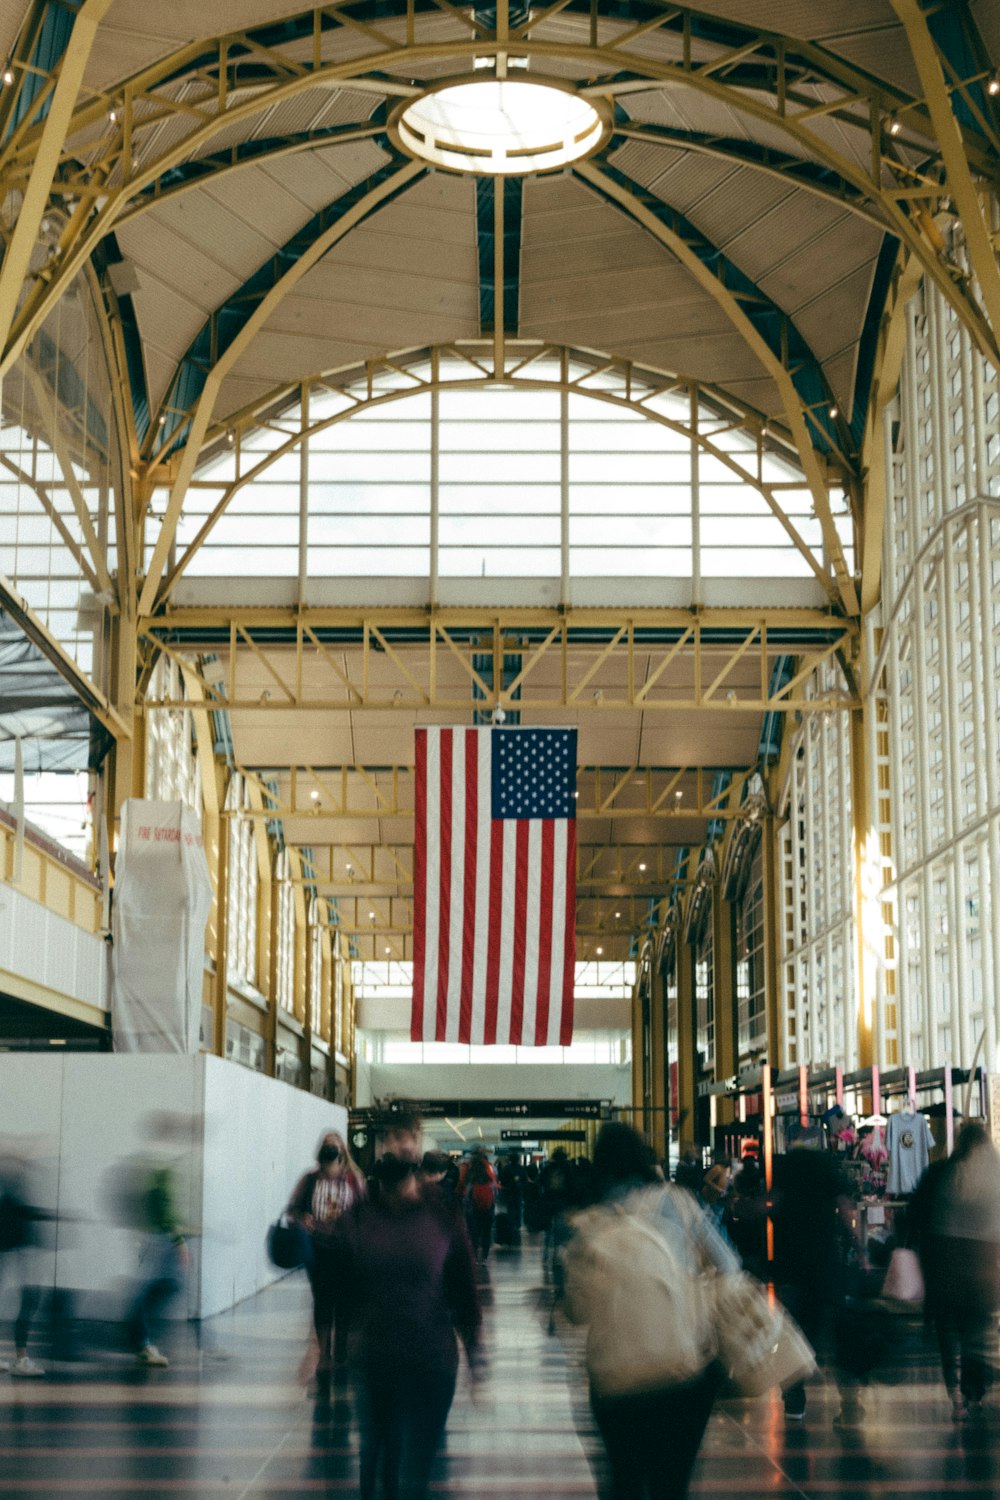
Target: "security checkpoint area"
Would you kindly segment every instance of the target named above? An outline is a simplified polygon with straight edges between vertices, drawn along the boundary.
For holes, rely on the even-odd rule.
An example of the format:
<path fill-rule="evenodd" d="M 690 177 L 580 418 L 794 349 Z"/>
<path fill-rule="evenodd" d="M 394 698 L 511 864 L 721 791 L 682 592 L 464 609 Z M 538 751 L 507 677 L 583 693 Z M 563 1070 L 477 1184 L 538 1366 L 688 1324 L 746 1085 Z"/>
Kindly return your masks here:
<path fill-rule="evenodd" d="M 705 1433 L 670 1494 L 993 1496 L 998 1486 L 998 1314 L 969 1244 L 1000 1245 L 989 1168 L 964 1219 L 944 1199 L 1000 1141 L 1000 215 L 1000 4 L 995 0 L 797 0 L 456 5 L 447 0 L 232 1 L 151 9 L 137 0 L 7 0 L 0 26 L 0 1494 L 390 1495 L 393 1473 L 370 1467 L 371 1391 L 341 1356 L 350 1279 L 324 1215 L 376 1236 L 349 1264 L 376 1276 L 396 1199 L 448 1207 L 477 1252 L 450 1307 L 462 1360 L 410 1494 L 652 1497 L 652 1478 L 623 1477 L 621 1443 L 572 1318 L 574 1246 L 625 1182 L 690 1189 L 695 1239 L 707 1223 L 818 1353 L 808 1379 L 708 1389 L 702 1425 L 672 1405 L 660 1425 Z M 942 1312 L 940 1238 L 968 1306 Z M 817 1268 L 813 1308 L 789 1272 L 789 1245 Z M 644 1143 L 611 1191 L 607 1151 Z M 387 1404 L 436 1391 L 437 1369 Z M 802 1251 L 813 1220 L 838 1241 Z"/>

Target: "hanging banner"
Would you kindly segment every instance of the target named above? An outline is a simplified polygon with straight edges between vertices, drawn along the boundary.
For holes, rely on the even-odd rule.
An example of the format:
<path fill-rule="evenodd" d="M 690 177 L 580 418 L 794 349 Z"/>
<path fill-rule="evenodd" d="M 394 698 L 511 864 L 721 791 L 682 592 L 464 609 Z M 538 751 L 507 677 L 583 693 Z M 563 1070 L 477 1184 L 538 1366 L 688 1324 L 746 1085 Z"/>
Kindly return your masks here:
<path fill-rule="evenodd" d="M 129 799 L 122 808 L 112 913 L 112 1012 L 114 1047 L 119 1052 L 198 1053 L 204 969 L 204 934 L 213 895 L 198 817 L 182 803 Z"/>

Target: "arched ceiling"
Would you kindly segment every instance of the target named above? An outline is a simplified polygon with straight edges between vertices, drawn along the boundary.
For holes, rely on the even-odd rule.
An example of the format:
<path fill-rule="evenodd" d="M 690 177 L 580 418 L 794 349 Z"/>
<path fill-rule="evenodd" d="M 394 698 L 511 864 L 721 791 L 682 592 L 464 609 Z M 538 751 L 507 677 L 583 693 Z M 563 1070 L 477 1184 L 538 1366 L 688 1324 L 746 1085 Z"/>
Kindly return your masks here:
<path fill-rule="evenodd" d="M 1000 285 L 986 204 L 1000 177 L 1000 113 L 989 87 L 1000 59 L 1000 0 L 926 4 L 919 0 L 705 0 L 695 8 L 643 0 L 554 0 L 553 4 L 462 7 L 445 0 L 353 0 L 308 10 L 279 0 L 85 0 L 76 8 L 54 0 L 0 0 L 0 46 L 10 63 L 0 98 L 3 262 L 0 268 L 0 377 L 11 371 L 80 271 L 92 268 L 120 347 L 139 528 L 118 555 L 139 557 L 153 543 L 147 578 L 118 580 L 121 607 L 142 618 L 164 605 L 173 531 L 202 448 L 311 375 L 379 361 L 397 350 L 476 345 L 503 377 L 507 348 L 532 339 L 662 371 L 715 390 L 797 456 L 822 526 L 836 616 L 853 616 L 877 595 L 878 499 L 864 512 L 872 459 L 865 449 L 879 378 L 880 337 L 905 272 L 933 277 L 986 357 L 1000 359 Z M 501 77 L 510 58 L 527 61 L 526 78 L 552 77 L 604 102 L 613 128 L 596 155 L 563 171 L 504 182 L 433 170 L 404 156 L 387 129 L 392 108 L 428 85 L 485 64 Z M 862 588 L 845 570 L 829 513 L 829 478 L 846 484 L 857 510 Z M 711 716 L 688 726 L 704 767 L 735 764 Z M 760 740 L 761 703 L 741 722 L 743 766 Z M 149 523 L 153 486 L 170 490 L 166 514 Z M 232 649 L 249 681 L 261 660 Z M 702 835 L 713 809 L 707 805 L 684 841 Z"/>

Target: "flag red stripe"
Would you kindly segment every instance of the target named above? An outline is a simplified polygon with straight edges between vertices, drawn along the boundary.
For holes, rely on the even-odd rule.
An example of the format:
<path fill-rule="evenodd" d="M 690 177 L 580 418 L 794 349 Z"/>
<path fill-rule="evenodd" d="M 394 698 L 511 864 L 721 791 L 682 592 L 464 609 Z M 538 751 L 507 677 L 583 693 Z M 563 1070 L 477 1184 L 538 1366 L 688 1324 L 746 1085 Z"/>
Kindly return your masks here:
<path fill-rule="evenodd" d="M 575 967 L 575 883 L 576 861 L 576 819 L 569 819 L 567 823 L 566 862 L 566 893 L 563 986 L 560 1027 L 560 1045 L 567 1046 L 571 1044 L 573 1031 Z"/>
<path fill-rule="evenodd" d="M 459 1027 L 459 1043 L 471 1042 L 472 1002 L 472 984 L 475 947 L 475 936 L 478 828 L 478 735 L 473 731 L 467 731 L 463 734 L 465 762 L 465 846 L 463 894 L 462 958 Z"/>
<path fill-rule="evenodd" d="M 490 886 L 487 943 L 487 962 L 483 1044 L 491 1045 L 496 1043 L 498 1022 L 503 873 L 503 822 L 492 819 L 490 827 Z"/>
<path fill-rule="evenodd" d="M 553 900 L 553 886 L 555 829 L 553 820 L 547 818 L 542 823 L 539 935 L 537 989 L 534 1041 L 536 1045 L 545 1045 L 547 1041 L 551 984 Z"/>
<path fill-rule="evenodd" d="M 425 730 L 417 729 L 415 733 L 415 829 L 414 874 L 413 997 L 411 1021 L 411 1040 L 422 1041 L 424 1009 L 426 898 L 426 810 L 427 738 Z"/>
<path fill-rule="evenodd" d="M 529 829 L 527 820 L 517 821 L 513 963 L 510 1028 L 510 1042 L 516 1045 L 522 1044 L 522 1028 L 524 1004 L 528 878 Z"/>
<path fill-rule="evenodd" d="M 440 825 L 438 961 L 435 1040 L 446 1041 L 447 999 L 450 953 L 451 895 L 452 806 L 452 760 L 454 731 L 443 730 L 440 737 Z"/>

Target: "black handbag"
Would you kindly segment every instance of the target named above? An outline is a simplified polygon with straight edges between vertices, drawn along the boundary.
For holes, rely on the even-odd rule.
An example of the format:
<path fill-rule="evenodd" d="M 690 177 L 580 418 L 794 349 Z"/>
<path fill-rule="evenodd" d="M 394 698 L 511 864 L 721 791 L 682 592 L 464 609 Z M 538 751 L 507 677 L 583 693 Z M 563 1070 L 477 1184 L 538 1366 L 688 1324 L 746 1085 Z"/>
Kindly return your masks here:
<path fill-rule="evenodd" d="M 271 1225 L 268 1231 L 266 1242 L 268 1257 L 275 1267 L 282 1270 L 294 1270 L 300 1268 L 305 1262 L 305 1236 L 301 1226 L 290 1219 L 287 1213 L 282 1213 L 276 1222 Z"/>

